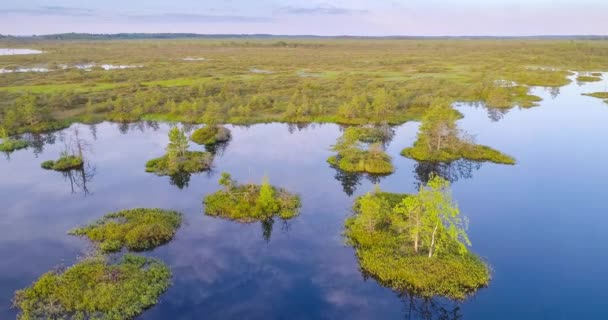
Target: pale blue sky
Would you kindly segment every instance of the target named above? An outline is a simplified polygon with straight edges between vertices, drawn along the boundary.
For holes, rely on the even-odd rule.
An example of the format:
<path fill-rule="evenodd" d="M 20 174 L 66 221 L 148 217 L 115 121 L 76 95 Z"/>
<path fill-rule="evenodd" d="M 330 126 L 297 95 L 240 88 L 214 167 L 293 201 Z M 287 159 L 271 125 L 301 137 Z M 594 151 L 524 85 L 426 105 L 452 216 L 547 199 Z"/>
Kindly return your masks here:
<path fill-rule="evenodd" d="M 137 1 L 131 0 L 108 0 L 102 1 L 78 0 L 1 0 L 0 5 L 0 34 L 41 34 L 71 32 L 107 33 L 128 32 L 249 33 L 337 35 L 501 35 L 608 34 L 608 0 L 602 0 L 411 0 L 328 0 L 324 1 L 280 0 L 156 0 Z"/>

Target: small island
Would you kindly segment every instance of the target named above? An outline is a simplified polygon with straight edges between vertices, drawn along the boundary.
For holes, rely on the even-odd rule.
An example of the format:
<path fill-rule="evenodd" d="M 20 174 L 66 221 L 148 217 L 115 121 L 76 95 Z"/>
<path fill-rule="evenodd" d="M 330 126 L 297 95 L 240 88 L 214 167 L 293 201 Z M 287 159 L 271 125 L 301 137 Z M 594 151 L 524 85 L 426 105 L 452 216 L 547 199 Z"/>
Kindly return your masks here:
<path fill-rule="evenodd" d="M 292 194 L 286 190 L 270 185 L 268 178 L 264 178 L 261 185 L 251 184 L 239 184 L 231 178 L 230 174 L 223 172 L 218 184 L 223 185 L 223 189 L 209 195 L 204 198 L 205 210 L 207 215 L 220 217 L 245 223 L 251 223 L 259 221 L 268 221 L 277 216 L 285 221 L 298 216 L 301 205 L 299 196 Z"/>
<path fill-rule="evenodd" d="M 218 125 L 208 125 L 195 131 L 194 131 L 190 138 L 194 142 L 200 145 L 212 145 L 230 140 L 231 136 L 230 130 L 222 126 Z"/>
<path fill-rule="evenodd" d="M 590 75 L 580 75 L 575 79 L 579 82 L 597 82 L 602 81 L 601 74 L 599 74 L 599 77 L 597 74 L 594 74 Z"/>
<path fill-rule="evenodd" d="M 99 245 L 99 249 L 103 252 L 115 252 L 119 251 L 124 247 L 133 251 L 141 251 L 150 250 L 167 243 L 172 240 L 182 221 L 182 215 L 175 211 L 170 211 L 158 209 L 150 209 L 138 208 L 140 209 L 124 210 L 108 214 L 96 222 L 87 226 L 70 231 L 69 234 L 79 236 L 88 237 L 90 240 Z"/>
<path fill-rule="evenodd" d="M 0 152 L 7 152 L 9 153 L 21 149 L 28 147 L 29 143 L 25 140 L 15 139 L 11 138 L 5 128 L 0 127 Z"/>
<path fill-rule="evenodd" d="M 183 172 L 193 173 L 200 172 L 207 170 L 211 167 L 213 160 L 212 154 L 208 152 L 192 151 L 188 151 L 188 141 L 184 131 L 174 127 L 169 131 L 169 143 L 166 149 L 167 154 L 159 158 L 151 160 L 146 163 L 146 172 L 152 172 L 158 175 L 163 176 L 167 175 L 171 176 Z"/>
<path fill-rule="evenodd" d="M 399 291 L 404 291 L 417 296 L 428 298 L 440 296 L 456 300 L 464 299 L 489 283 L 491 276 L 489 268 L 481 259 L 468 250 L 470 243 L 466 233 L 466 219 L 461 216 L 456 204 L 452 200 L 449 182 L 435 175 L 427 184 L 422 186 L 418 194 L 410 195 L 387 193 L 377 190 L 359 198 L 354 206 L 355 215 L 347 220 L 345 235 L 348 243 L 354 247 L 362 270 L 383 284 Z"/>
<path fill-rule="evenodd" d="M 435 103 L 429 110 L 425 116 L 419 129 L 418 138 L 413 147 L 404 149 L 401 154 L 406 157 L 414 159 L 418 161 L 439 162 L 449 162 L 464 159 L 483 162 L 486 161 L 502 164 L 515 164 L 515 159 L 487 146 L 475 144 L 472 137 L 458 129 L 456 122 L 458 119 L 458 113 L 450 107 L 449 103 L 441 101 Z"/>
<path fill-rule="evenodd" d="M 53 161 L 53 160 L 44 161 L 41 165 L 43 169 L 59 171 L 67 171 L 82 168 L 84 163 L 82 156 L 68 154 L 63 152 L 58 160 Z"/>
<path fill-rule="evenodd" d="M 16 292 L 13 301 L 14 306 L 21 310 L 18 319 L 133 319 L 148 308 L 156 304 L 161 294 L 170 286 L 171 274 L 170 269 L 164 264 L 157 260 L 128 254 L 123 257 L 120 262 L 111 264 L 106 257 L 98 256 L 86 259 L 63 271 L 51 271 L 43 275 L 31 286 Z"/>
<path fill-rule="evenodd" d="M 331 157 L 327 160 L 329 164 L 346 172 L 352 172 L 376 174 L 389 174 L 393 172 L 394 168 L 391 162 L 391 157 L 384 152 L 383 143 L 392 138 L 392 130 L 381 127 L 350 127 L 345 130 L 343 135 L 331 149 L 338 154 Z"/>
<path fill-rule="evenodd" d="M 608 92 L 595 92 L 591 93 L 584 93 L 583 95 L 597 98 L 601 99 L 605 99 L 605 103 L 606 101 L 608 104 Z"/>

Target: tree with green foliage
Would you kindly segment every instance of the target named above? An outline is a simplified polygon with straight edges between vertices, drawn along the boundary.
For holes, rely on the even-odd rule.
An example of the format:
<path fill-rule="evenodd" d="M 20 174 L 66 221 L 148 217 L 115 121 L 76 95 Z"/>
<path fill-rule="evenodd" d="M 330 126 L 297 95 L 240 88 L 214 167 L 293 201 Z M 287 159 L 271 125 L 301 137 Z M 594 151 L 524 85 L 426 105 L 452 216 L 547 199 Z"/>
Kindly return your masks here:
<path fill-rule="evenodd" d="M 229 192 L 230 191 L 235 187 L 236 183 L 237 182 L 233 180 L 229 172 L 222 172 L 221 177 L 219 181 L 219 184 L 225 188 L 225 191 Z"/>
<path fill-rule="evenodd" d="M 181 157 L 185 155 L 188 149 L 188 139 L 186 135 L 184 130 L 177 127 L 173 127 L 169 132 L 168 137 L 169 135 L 169 143 L 166 149 L 168 155 L 172 157 Z"/>
<path fill-rule="evenodd" d="M 269 182 L 269 178 L 265 175 L 260 186 L 259 195 L 256 201 L 256 211 L 261 212 L 269 212 L 273 213 L 278 212 L 280 208 L 279 204 L 275 198 L 275 190 Z"/>
<path fill-rule="evenodd" d="M 445 100 L 435 100 L 425 115 L 421 124 L 419 136 L 420 142 L 426 144 L 432 153 L 438 153 L 443 149 L 448 149 L 453 148 L 458 141 L 458 130 L 456 124 L 457 118 L 458 120 L 457 114 L 451 107 L 449 102 Z"/>
<path fill-rule="evenodd" d="M 440 252 L 453 244 L 457 244 L 457 251 L 462 254 L 466 252 L 466 246 L 470 245 L 469 239 L 466 233 L 466 221 L 460 216 L 460 212 L 457 206 L 452 199 L 449 182 L 438 176 L 433 176 L 426 186 L 421 186 L 418 195 L 408 197 L 395 207 L 395 212 L 406 215 L 410 223 L 409 228 L 409 232 L 414 242 L 414 252 L 419 253 L 419 243 L 425 243 L 427 252 L 430 259 L 436 252 Z"/>
<path fill-rule="evenodd" d="M 462 299 L 490 282 L 490 272 L 488 266 L 468 249 L 470 242 L 466 234 L 466 221 L 461 215 L 451 196 L 449 182 L 435 175 L 416 195 L 396 194 L 383 192 L 378 189 L 357 199 L 354 207 L 355 215 L 346 221 L 346 235 L 348 243 L 354 246 L 362 269 L 382 284 L 423 297 L 443 296 L 454 299 Z"/>

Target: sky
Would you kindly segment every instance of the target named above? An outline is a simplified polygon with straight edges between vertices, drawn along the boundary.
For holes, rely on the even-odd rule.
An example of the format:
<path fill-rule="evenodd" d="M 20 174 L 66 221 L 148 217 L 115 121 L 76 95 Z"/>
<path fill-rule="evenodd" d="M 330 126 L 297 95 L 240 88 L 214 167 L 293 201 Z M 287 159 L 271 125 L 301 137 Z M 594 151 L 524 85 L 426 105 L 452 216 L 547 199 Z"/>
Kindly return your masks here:
<path fill-rule="evenodd" d="M 483 35 L 504 36 L 545 35 L 608 35 L 608 0 L 602 0 L 332 0 L 321 1 L 307 0 L 103 0 L 0 0 L 0 34 L 23 35 L 73 32 L 102 33 L 140 32 L 151 33 L 188 32 L 206 34 L 246 34 L 387 36 L 392 35 L 435 36 Z"/>

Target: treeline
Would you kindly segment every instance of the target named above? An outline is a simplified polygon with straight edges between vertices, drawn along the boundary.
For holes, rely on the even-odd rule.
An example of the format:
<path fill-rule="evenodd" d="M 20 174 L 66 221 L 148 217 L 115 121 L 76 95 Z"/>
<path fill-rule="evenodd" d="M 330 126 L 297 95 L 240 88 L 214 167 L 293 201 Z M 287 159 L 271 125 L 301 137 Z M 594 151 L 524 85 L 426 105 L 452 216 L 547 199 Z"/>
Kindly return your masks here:
<path fill-rule="evenodd" d="M 233 38 L 254 39 L 354 39 L 352 40 L 363 39 L 410 40 L 447 40 L 451 39 L 464 40 L 482 40 L 517 39 L 534 40 L 532 39 L 545 40 L 549 39 L 558 40 L 607 40 L 608 36 L 604 35 L 546 35 L 524 36 L 420 36 L 399 35 L 391 36 L 330 36 L 308 35 L 291 35 L 269 34 L 208 34 L 186 33 L 125 33 L 107 34 L 85 33 L 62 33 L 55 34 L 24 36 L 0 35 L 0 38 L 28 39 L 43 40 L 122 40 L 145 39 L 229 39 Z"/>

